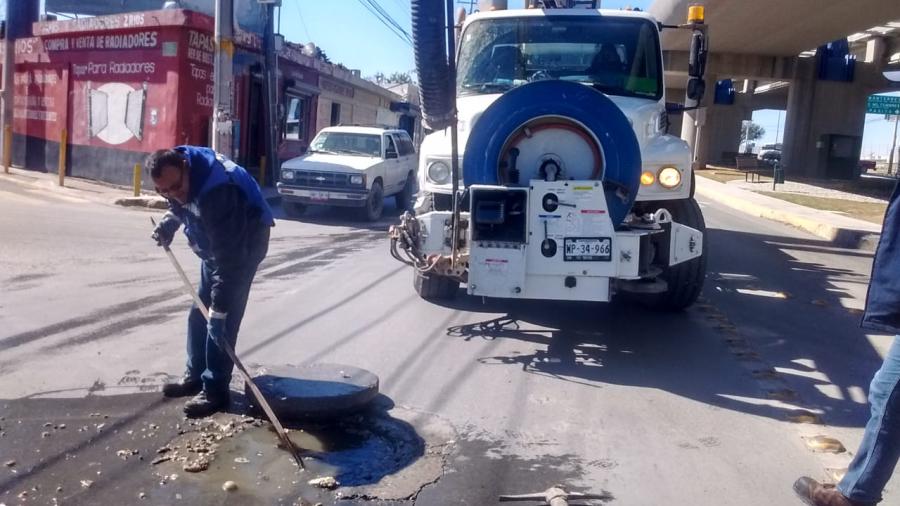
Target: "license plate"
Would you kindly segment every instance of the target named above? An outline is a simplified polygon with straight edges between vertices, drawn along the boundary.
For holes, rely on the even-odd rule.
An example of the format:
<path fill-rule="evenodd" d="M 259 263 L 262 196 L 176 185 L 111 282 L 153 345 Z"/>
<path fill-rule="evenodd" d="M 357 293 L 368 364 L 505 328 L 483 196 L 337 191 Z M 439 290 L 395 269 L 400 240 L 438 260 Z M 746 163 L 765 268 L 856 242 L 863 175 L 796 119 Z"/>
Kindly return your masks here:
<path fill-rule="evenodd" d="M 309 198 L 312 200 L 317 201 L 326 201 L 330 198 L 328 192 L 310 192 Z"/>
<path fill-rule="evenodd" d="M 611 249 L 612 243 L 611 238 L 605 237 L 597 238 L 564 238 L 564 261 L 611 261 Z"/>

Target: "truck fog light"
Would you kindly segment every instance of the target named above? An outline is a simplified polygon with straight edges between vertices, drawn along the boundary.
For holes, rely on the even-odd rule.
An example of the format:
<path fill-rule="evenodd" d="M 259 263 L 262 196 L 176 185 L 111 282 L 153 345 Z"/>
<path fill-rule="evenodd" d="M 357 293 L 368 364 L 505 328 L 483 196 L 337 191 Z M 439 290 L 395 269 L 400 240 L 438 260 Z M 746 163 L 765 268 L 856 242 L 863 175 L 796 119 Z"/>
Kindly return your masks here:
<path fill-rule="evenodd" d="M 427 175 L 429 180 L 437 184 L 447 184 L 450 180 L 451 170 L 447 163 L 438 161 L 430 164 L 427 169 Z"/>
<path fill-rule="evenodd" d="M 643 186 L 647 186 L 651 185 L 655 182 L 656 178 L 652 172 L 648 171 L 644 171 L 641 176 L 640 181 Z"/>
<path fill-rule="evenodd" d="M 680 185 L 682 177 L 680 172 L 677 168 L 671 167 L 665 167 L 659 170 L 658 176 L 659 184 L 665 188 L 671 189 Z"/>
<path fill-rule="evenodd" d="M 287 170 L 283 170 L 281 174 L 281 178 L 284 180 L 293 180 L 294 176 L 293 171 Z"/>

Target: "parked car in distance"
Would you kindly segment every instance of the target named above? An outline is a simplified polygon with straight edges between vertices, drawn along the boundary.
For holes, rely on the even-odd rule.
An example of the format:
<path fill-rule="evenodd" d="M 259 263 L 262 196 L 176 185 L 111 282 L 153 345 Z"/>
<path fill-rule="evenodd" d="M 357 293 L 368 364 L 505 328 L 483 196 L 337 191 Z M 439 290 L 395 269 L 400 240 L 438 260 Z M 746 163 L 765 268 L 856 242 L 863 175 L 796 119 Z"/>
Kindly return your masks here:
<path fill-rule="evenodd" d="M 860 174 L 864 174 L 871 170 L 873 172 L 876 168 L 876 162 L 872 160 L 860 160 L 858 165 Z"/>
<path fill-rule="evenodd" d="M 337 126 L 323 129 L 313 140 L 306 154 L 286 161 L 282 165 L 277 186 L 283 207 L 288 215 L 296 216 L 302 214 L 309 205 L 357 208 L 361 218 L 370 221 L 378 220 L 382 215 L 384 198 L 394 196 L 398 208 L 407 209 L 411 207 L 416 181 L 417 156 L 413 142 L 406 131 L 394 128 L 351 126 Z"/>
<path fill-rule="evenodd" d="M 781 161 L 782 149 L 782 144 L 778 143 L 779 144 L 766 144 L 761 147 L 758 154 L 758 159 L 772 165 Z"/>

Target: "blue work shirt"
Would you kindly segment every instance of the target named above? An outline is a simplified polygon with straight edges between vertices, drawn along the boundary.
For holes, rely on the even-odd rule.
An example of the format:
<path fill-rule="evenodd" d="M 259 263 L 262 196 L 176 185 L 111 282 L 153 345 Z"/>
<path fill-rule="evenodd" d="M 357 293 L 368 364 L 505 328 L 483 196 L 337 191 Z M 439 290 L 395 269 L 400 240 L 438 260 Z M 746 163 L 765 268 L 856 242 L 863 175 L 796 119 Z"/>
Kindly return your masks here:
<path fill-rule="evenodd" d="M 862 324 L 863 328 L 896 334 L 900 334 L 900 185 L 896 185 L 889 203 L 884 218 L 881 236 L 875 255 Z"/>
<path fill-rule="evenodd" d="M 241 167 L 209 148 L 190 146 L 177 146 L 175 150 L 186 156 L 190 183 L 188 202 L 183 205 L 168 198 L 171 213 L 180 220 L 191 247 L 199 257 L 211 267 L 211 307 L 220 312 L 229 312 L 233 291 L 248 261 L 248 256 L 257 241 L 268 240 L 268 234 L 260 233 L 275 225 L 272 212 L 255 180 Z"/>

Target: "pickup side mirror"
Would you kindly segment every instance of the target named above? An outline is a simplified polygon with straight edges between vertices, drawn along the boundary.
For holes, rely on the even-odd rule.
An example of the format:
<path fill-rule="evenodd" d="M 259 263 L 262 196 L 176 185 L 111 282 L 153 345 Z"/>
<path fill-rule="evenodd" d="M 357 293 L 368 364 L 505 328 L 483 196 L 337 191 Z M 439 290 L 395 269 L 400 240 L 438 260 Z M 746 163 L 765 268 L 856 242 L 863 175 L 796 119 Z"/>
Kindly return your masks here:
<path fill-rule="evenodd" d="M 398 154 L 397 151 L 393 150 L 386 150 L 385 155 L 385 159 L 394 159 L 398 158 Z"/>

